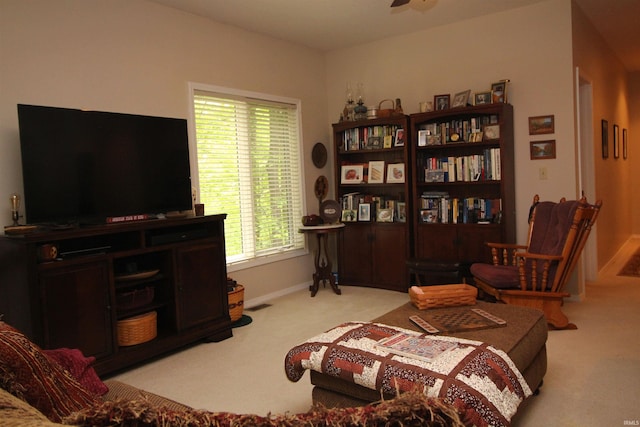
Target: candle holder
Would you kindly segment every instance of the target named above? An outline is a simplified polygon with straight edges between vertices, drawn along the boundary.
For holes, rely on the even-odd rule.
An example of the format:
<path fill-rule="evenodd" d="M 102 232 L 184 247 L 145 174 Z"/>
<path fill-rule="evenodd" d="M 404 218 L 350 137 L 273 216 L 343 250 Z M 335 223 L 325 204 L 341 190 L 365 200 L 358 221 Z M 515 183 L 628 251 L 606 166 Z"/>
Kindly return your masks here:
<path fill-rule="evenodd" d="M 20 197 L 19 195 L 14 193 L 10 196 L 11 208 L 12 218 L 13 222 L 13 226 L 18 226 L 19 224 L 19 219 Z"/>

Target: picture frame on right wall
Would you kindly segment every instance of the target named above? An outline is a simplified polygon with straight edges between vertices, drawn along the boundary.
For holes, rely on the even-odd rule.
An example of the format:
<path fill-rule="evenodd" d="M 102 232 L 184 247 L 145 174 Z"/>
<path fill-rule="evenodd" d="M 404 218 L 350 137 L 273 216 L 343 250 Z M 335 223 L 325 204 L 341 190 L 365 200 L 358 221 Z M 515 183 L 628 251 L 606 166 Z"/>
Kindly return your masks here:
<path fill-rule="evenodd" d="M 606 160 L 609 156 L 608 145 L 608 121 L 602 118 L 601 123 L 601 136 L 602 142 L 601 140 L 602 148 L 602 158 Z"/>
<path fill-rule="evenodd" d="M 616 123 L 613 126 L 613 155 L 614 159 L 618 159 L 620 155 L 619 127 Z"/>

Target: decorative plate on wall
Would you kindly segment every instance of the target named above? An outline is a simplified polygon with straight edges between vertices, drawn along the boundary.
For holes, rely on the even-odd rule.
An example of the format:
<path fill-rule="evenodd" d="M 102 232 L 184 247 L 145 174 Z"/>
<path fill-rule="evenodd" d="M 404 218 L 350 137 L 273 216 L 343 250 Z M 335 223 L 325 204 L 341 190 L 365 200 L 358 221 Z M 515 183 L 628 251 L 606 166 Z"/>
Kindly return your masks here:
<path fill-rule="evenodd" d="M 320 141 L 314 145 L 312 152 L 312 159 L 313 163 L 317 168 L 321 168 L 325 166 L 327 161 L 327 151 L 325 146 Z"/>
<path fill-rule="evenodd" d="M 314 185 L 314 193 L 319 202 L 322 202 L 327 195 L 329 187 L 328 180 L 325 176 L 322 175 L 317 178 Z"/>

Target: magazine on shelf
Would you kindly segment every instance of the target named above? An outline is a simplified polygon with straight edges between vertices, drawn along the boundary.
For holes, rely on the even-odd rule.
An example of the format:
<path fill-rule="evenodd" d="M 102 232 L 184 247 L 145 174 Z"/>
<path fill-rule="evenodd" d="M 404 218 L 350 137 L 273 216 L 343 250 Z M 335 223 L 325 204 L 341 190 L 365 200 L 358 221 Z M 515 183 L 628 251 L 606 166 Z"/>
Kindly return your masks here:
<path fill-rule="evenodd" d="M 457 343 L 435 339 L 431 337 L 420 335 L 414 335 L 402 332 L 378 341 L 377 346 L 382 349 L 395 354 L 413 358 L 429 362 L 432 361 L 443 354 L 453 349 L 458 347 Z"/>

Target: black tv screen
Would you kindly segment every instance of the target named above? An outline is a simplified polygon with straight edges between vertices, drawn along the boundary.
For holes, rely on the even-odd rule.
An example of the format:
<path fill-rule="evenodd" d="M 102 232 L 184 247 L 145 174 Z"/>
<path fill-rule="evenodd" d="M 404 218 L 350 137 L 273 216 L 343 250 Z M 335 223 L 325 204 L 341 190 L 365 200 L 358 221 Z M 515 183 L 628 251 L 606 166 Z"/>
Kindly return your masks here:
<path fill-rule="evenodd" d="M 191 209 L 192 204 L 187 125 L 186 119 L 180 119 L 18 104 L 18 111 L 24 190 L 24 205 L 27 224 L 50 224 L 97 223 L 104 222 L 107 218 L 137 215 L 152 215 Z"/>

